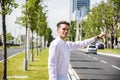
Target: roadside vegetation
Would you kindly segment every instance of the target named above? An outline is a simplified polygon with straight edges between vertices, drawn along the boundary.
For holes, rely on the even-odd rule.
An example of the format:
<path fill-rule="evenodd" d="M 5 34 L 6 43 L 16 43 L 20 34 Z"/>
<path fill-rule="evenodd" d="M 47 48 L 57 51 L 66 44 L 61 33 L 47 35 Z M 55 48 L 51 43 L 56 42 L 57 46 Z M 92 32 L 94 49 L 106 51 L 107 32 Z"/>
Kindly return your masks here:
<path fill-rule="evenodd" d="M 7 48 L 22 48 L 19 46 L 7 46 Z M 1 49 L 4 47 L 0 46 L 0 50 Z"/>
<path fill-rule="evenodd" d="M 46 50 L 42 50 L 41 54 L 40 51 L 38 56 L 37 57 L 35 53 L 36 53 L 34 49 L 34 56 L 35 54 L 34 61 L 31 61 L 28 67 L 28 70 L 26 71 L 23 70 L 23 64 L 24 56 L 24 52 L 21 53 L 9 59 L 8 58 L 7 64 L 8 62 L 7 69 L 7 76 L 12 76 L 10 77 L 15 76 L 19 76 L 17 77 L 21 76 L 25 77 L 25 76 L 28 78 L 23 78 L 22 80 L 48 80 L 48 74 L 47 67 L 48 53 L 48 49 L 44 49 Z M 1 79 L 3 72 L 2 74 L 3 69 L 2 71 L 3 67 L 3 63 L 1 61 L 0 63 L 0 79 Z M 22 79 L 20 78 L 7 78 L 10 80 L 20 80 Z"/>
<path fill-rule="evenodd" d="M 98 49 L 98 52 L 102 52 L 115 54 L 120 54 L 120 49 Z"/>
<path fill-rule="evenodd" d="M 92 9 L 91 9 L 87 15 L 88 16 L 83 17 L 83 18 L 80 23 L 78 27 L 81 28 L 82 28 L 82 40 L 87 39 L 91 37 L 95 36 L 102 32 L 104 32 L 108 35 L 103 39 L 100 41 L 105 44 L 106 48 L 114 49 L 115 46 L 119 46 L 120 40 L 119 41 L 120 35 L 120 28 L 118 27 L 120 22 L 120 0 L 108 0 L 107 2 L 103 2 L 105 1 L 103 0 L 98 4 L 95 4 Z M 76 30 L 75 29 L 77 25 L 76 25 L 78 21 L 77 20 L 73 20 L 72 22 L 71 20 L 70 31 L 68 38 L 70 40 L 75 41 L 76 34 Z M 80 9 L 80 10 L 84 10 L 84 7 Z"/>
<path fill-rule="evenodd" d="M 2 49 L 2 46 L 0 46 L 0 49 Z"/>

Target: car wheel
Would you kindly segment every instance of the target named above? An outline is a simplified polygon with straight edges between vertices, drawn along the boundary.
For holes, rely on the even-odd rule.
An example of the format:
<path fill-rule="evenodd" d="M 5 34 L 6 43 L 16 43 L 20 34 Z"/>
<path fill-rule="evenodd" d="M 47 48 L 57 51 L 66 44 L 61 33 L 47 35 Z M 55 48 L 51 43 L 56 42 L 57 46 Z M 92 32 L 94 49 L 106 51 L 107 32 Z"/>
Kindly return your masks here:
<path fill-rule="evenodd" d="M 96 54 L 98 53 L 93 53 Z"/>

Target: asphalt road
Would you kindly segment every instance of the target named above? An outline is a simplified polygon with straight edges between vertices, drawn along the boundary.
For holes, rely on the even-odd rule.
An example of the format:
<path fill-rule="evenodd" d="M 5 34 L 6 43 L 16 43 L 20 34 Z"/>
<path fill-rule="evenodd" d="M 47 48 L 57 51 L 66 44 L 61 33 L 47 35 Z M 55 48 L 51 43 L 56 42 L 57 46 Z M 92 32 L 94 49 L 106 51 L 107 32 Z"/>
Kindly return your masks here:
<path fill-rule="evenodd" d="M 97 54 L 98 55 L 92 54 L 86 54 L 83 52 L 79 50 L 75 50 L 77 51 L 72 51 L 71 53 L 71 57 L 70 62 L 72 67 L 75 71 L 76 72 L 80 79 L 81 80 L 120 80 L 120 58 L 119 58 L 108 56 Z"/>
<path fill-rule="evenodd" d="M 7 51 L 7 57 L 9 57 L 15 54 L 24 50 L 23 48 L 8 48 Z M 3 60 L 3 51 L 4 50 L 0 49 L 0 61 Z"/>

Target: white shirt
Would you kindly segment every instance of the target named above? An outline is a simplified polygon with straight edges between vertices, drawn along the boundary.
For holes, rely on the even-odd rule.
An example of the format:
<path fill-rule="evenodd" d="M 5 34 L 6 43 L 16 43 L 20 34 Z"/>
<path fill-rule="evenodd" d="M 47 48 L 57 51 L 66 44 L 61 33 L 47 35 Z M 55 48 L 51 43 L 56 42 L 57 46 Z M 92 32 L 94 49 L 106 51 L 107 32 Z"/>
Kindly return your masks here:
<path fill-rule="evenodd" d="M 61 39 L 58 37 L 50 44 L 49 51 L 48 64 L 49 80 L 68 80 L 68 79 L 67 75 L 69 66 L 70 58 L 70 50 L 73 49 L 77 49 L 83 47 L 84 47 L 95 41 L 95 38 L 88 39 L 83 41 L 71 42 L 65 41 Z"/>

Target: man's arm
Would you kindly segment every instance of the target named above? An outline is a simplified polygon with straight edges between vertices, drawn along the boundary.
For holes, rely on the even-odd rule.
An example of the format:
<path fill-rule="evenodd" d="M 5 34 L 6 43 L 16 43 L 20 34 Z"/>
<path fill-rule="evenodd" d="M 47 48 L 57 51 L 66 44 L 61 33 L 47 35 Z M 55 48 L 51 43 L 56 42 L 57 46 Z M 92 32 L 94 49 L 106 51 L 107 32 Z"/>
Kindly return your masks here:
<path fill-rule="evenodd" d="M 52 45 L 51 47 L 50 45 L 49 52 L 48 65 L 49 79 L 50 80 L 57 80 L 57 68 L 56 70 L 57 64 L 57 52 L 59 51 L 57 45 Z"/>
<path fill-rule="evenodd" d="M 99 39 L 105 37 L 107 35 L 103 32 L 100 32 L 102 33 L 96 36 L 95 35 L 95 39 Z"/>
<path fill-rule="evenodd" d="M 71 49 L 75 49 L 88 46 L 90 44 L 103 37 L 107 35 L 104 33 L 102 33 L 100 34 L 99 35 L 92 38 L 81 41 L 72 42 L 68 42 L 68 46 L 69 45 Z"/>

